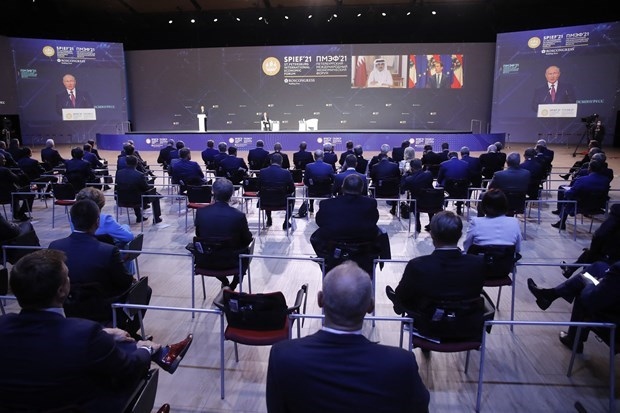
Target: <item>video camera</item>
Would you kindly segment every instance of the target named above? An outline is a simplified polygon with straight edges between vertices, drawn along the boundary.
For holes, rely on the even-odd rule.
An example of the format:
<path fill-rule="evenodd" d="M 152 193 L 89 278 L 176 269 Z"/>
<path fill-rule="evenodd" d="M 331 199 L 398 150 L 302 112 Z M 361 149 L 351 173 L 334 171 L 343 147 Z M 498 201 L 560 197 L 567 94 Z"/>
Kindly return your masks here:
<path fill-rule="evenodd" d="M 581 118 L 581 121 L 589 125 L 593 123 L 598 119 L 599 115 L 595 113 L 589 116 Z"/>

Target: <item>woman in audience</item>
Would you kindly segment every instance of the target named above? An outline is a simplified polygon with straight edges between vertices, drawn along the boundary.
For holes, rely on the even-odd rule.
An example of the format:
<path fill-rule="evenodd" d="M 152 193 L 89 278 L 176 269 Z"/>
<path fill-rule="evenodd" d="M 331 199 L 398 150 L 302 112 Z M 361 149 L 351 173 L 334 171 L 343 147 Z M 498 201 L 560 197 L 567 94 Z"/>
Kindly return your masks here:
<path fill-rule="evenodd" d="M 515 252 L 520 253 L 521 233 L 519 222 L 517 218 L 505 216 L 508 210 L 508 201 L 504 193 L 498 189 L 490 189 L 484 193 L 481 202 L 485 216 L 472 218 L 464 240 L 463 248 L 466 252 L 473 245 L 485 246 L 486 245 L 515 245 Z"/>
<path fill-rule="evenodd" d="M 405 148 L 403 152 L 403 160 L 399 161 L 399 167 L 401 175 L 405 175 L 409 173 L 411 170 L 410 162 L 415 158 L 415 148 L 410 146 L 406 148 Z"/>

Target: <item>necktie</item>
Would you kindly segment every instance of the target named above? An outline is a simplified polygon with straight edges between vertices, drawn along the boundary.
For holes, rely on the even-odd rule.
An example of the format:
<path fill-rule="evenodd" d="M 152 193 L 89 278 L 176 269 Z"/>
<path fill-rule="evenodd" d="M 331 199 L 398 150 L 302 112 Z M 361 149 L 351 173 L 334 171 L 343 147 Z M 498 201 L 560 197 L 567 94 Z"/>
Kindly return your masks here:
<path fill-rule="evenodd" d="M 76 99 L 74 94 L 73 91 L 70 91 L 70 99 L 72 103 L 72 106 L 75 107 L 76 103 Z"/>
<path fill-rule="evenodd" d="M 555 102 L 556 92 L 555 88 L 555 84 L 552 84 L 551 86 L 550 95 L 551 93 L 551 98 L 552 102 Z"/>
<path fill-rule="evenodd" d="M 436 74 L 436 80 L 437 88 L 440 88 L 440 75 L 438 74 Z"/>

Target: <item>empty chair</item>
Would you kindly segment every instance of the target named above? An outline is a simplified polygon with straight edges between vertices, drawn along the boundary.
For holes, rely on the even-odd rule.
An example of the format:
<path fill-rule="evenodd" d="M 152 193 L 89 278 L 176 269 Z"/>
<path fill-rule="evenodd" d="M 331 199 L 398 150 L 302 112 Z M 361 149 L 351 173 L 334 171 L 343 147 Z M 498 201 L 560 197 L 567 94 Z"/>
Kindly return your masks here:
<path fill-rule="evenodd" d="M 68 207 L 73 205 L 76 201 L 76 191 L 72 184 L 68 183 L 52 183 L 51 186 L 53 198 L 52 217 L 52 229 L 55 225 L 55 205 L 64 206 L 65 212 L 68 218 L 69 214 Z"/>
<path fill-rule="evenodd" d="M 206 207 L 211 204 L 212 200 L 212 187 L 209 185 L 202 185 L 198 186 L 188 185 L 186 188 L 186 205 L 185 228 L 187 232 L 187 216 L 190 209 L 192 210 L 193 220 L 195 220 L 195 211 L 202 208 Z"/>
<path fill-rule="evenodd" d="M 138 233 L 134 238 L 134 239 L 127 243 L 124 249 L 134 251 L 129 253 L 127 252 L 123 254 L 122 258 L 125 263 L 133 261 L 135 266 L 137 279 L 139 280 L 141 279 L 139 270 L 138 259 L 142 250 L 144 237 L 144 233 Z"/>

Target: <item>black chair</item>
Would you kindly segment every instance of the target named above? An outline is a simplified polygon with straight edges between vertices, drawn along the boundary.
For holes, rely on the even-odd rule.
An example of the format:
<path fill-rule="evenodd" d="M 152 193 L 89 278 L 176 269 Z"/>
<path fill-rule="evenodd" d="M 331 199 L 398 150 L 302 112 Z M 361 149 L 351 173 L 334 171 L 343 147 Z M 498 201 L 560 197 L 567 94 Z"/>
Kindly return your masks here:
<path fill-rule="evenodd" d="M 524 222 L 525 220 L 525 212 L 526 206 L 527 192 L 509 191 L 504 191 L 505 194 L 508 201 L 508 210 L 506 214 L 507 216 L 524 215 Z"/>
<path fill-rule="evenodd" d="M 138 192 L 132 191 L 116 190 L 115 194 L 116 206 L 116 219 L 118 222 L 119 208 L 125 208 L 127 213 L 128 224 L 131 225 L 130 210 L 135 210 L 136 208 L 140 208 L 142 219 L 144 219 L 143 212 L 143 208 L 141 196 L 142 194 Z"/>
<path fill-rule="evenodd" d="M 201 185 L 197 186 L 191 185 L 186 186 L 186 205 L 185 228 L 186 232 L 188 227 L 187 220 L 187 216 L 190 209 L 192 210 L 193 220 L 195 222 L 195 211 L 198 209 L 204 208 L 211 204 L 212 200 L 212 185 Z"/>
<path fill-rule="evenodd" d="M 577 201 L 577 214 L 581 214 L 581 219 L 583 224 L 583 217 L 586 216 L 591 219 L 589 230 L 591 234 L 595 215 L 605 215 L 607 212 L 607 204 L 609 200 L 609 191 L 591 191 L 586 194 L 586 196 L 580 197 Z"/>
<path fill-rule="evenodd" d="M 419 191 L 415 196 L 415 208 L 416 222 L 419 221 L 419 214 L 424 213 L 429 214 L 429 217 L 443 210 L 445 205 L 445 193 L 443 188 L 427 188 Z M 417 239 L 417 230 L 415 236 Z M 429 219 L 429 225 L 430 223 L 430 217 Z"/>
<path fill-rule="evenodd" d="M 447 202 L 451 199 L 459 199 L 457 200 L 467 199 L 469 195 L 469 191 L 470 181 L 467 179 L 446 179 L 443 187 L 446 194 L 445 198 L 445 202 Z M 461 200 L 456 202 L 462 202 Z"/>
<path fill-rule="evenodd" d="M 139 270 L 138 259 L 142 250 L 144 238 L 144 234 L 139 232 L 134 238 L 134 239 L 127 243 L 124 249 L 127 250 L 136 251 L 129 253 L 124 253 L 122 257 L 124 263 L 128 262 L 133 261 L 136 269 L 136 276 L 139 281 L 141 279 Z"/>
<path fill-rule="evenodd" d="M 483 291 L 480 296 L 469 299 L 441 299 L 435 300 L 428 298 L 416 309 L 407 309 L 399 301 L 392 287 L 388 285 L 386 289 L 387 296 L 394 305 L 394 312 L 414 319 L 413 329 L 408 332 L 412 335 L 413 348 L 420 348 L 424 351 L 432 351 L 449 353 L 467 351 L 464 373 L 468 372 L 470 350 L 480 350 L 484 330 L 484 322 L 494 318 L 495 307 Z M 402 322 L 400 336 L 400 345 L 402 348 L 403 336 L 406 324 Z"/>
<path fill-rule="evenodd" d="M 324 259 L 326 273 L 338 265 L 348 260 L 354 261 L 372 277 L 375 264 L 374 263 L 375 259 L 381 258 L 381 250 L 376 239 L 372 240 L 357 241 L 355 240 L 331 240 L 321 245 L 313 244 L 315 251 L 319 257 Z"/>
<path fill-rule="evenodd" d="M 277 211 L 285 211 L 285 222 L 289 222 L 294 203 L 289 203 L 288 199 L 289 195 L 286 184 L 265 184 L 261 186 L 258 194 L 259 198 L 259 210 L 260 210 L 258 222 L 258 233 L 261 234 L 261 229 L 265 229 L 265 221 L 261 227 L 261 218 L 265 219 L 264 213 L 268 211 L 270 212 Z M 289 229 L 287 225 L 286 231 L 287 237 L 289 234 Z"/>
<path fill-rule="evenodd" d="M 245 203 L 246 215 L 248 212 L 248 202 L 253 198 L 258 198 L 259 188 L 259 177 L 247 177 L 243 179 L 242 186 L 242 195 Z"/>
<path fill-rule="evenodd" d="M 51 188 L 53 197 L 52 212 L 52 228 L 56 227 L 55 226 L 55 205 L 63 206 L 65 210 L 65 214 L 69 217 L 69 213 L 68 208 L 77 202 L 76 199 L 77 192 L 71 183 L 52 183 Z"/>
<path fill-rule="evenodd" d="M 136 389 L 129 402 L 123 411 L 125 413 L 151 413 L 155 403 L 159 373 L 159 369 L 151 369 L 145 378 L 140 381 Z"/>
<path fill-rule="evenodd" d="M 395 215 L 400 219 L 400 178 L 390 178 L 388 179 L 378 179 L 371 187 L 371 193 L 374 198 L 389 200 L 394 200 L 392 201 L 386 201 L 389 203 L 395 203 L 396 207 Z"/>
<path fill-rule="evenodd" d="M 116 308 L 116 324 L 115 326 L 127 331 L 134 336 L 137 330 L 140 329 L 141 338 L 146 339 L 146 337 L 143 319 L 146 310 L 142 309 L 126 308 Z M 127 292 L 121 297 L 119 301 L 126 304 L 144 305 L 148 305 L 150 301 L 151 290 L 148 285 L 148 277 L 143 277 L 131 286 Z"/>
<path fill-rule="evenodd" d="M 517 273 L 516 266 L 516 262 L 521 258 L 520 254 L 516 253 L 514 245 L 472 245 L 467 252 L 468 254 L 483 255 L 485 264 L 484 275 L 484 287 L 499 287 L 495 308 L 499 308 L 502 286 L 512 286 L 511 311 L 511 320 L 514 320 L 514 314 L 516 290 L 515 288 L 516 284 L 515 278 Z M 514 328 L 511 324 L 511 330 Z"/>

